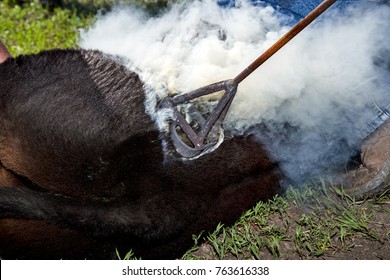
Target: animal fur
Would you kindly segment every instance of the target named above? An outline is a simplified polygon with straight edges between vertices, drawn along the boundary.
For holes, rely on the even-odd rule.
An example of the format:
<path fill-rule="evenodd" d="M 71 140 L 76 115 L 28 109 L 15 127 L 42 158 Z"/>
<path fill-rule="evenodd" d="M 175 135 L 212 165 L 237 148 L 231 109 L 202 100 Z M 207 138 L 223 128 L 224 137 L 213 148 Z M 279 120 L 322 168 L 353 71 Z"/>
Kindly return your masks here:
<path fill-rule="evenodd" d="M 246 210 L 259 200 L 267 199 L 279 192 L 279 172 L 276 164 L 269 158 L 262 145 L 249 135 L 227 139 L 216 151 L 195 160 L 183 160 L 173 153 L 165 154 L 160 143 L 167 136 L 162 134 L 145 111 L 145 99 L 144 86 L 137 75 L 100 52 L 81 50 L 53 50 L 37 54 L 8 59 L 0 67 L 0 254 L 3 258 L 36 259 L 95 259 L 114 258 L 116 248 L 123 254 L 132 248 L 138 256 L 145 258 L 178 258 L 191 244 L 191 235 L 211 231 L 218 223 L 231 224 Z"/>

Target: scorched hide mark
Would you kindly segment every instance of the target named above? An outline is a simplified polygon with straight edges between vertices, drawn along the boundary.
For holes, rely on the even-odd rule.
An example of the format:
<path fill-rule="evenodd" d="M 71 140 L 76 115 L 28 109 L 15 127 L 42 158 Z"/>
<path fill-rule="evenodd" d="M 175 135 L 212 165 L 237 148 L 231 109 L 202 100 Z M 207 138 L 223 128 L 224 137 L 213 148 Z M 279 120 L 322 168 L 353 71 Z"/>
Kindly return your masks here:
<path fill-rule="evenodd" d="M 270 160 L 262 146 L 249 135 L 226 139 L 219 149 L 196 160 L 183 160 L 172 153 L 164 155 L 160 143 L 166 136 L 159 132 L 149 115 L 145 113 L 145 97 L 144 86 L 137 75 L 100 52 L 81 50 L 55 50 L 9 59 L 0 65 L 0 247 L 0 255 L 5 258 L 50 259 L 114 258 L 115 247 L 123 254 L 132 248 L 138 256 L 145 258 L 178 258 L 192 243 L 191 236 L 202 231 L 211 231 L 218 223 L 231 224 L 246 210 L 256 202 L 270 197 L 279 192 L 279 172 L 276 164 Z"/>

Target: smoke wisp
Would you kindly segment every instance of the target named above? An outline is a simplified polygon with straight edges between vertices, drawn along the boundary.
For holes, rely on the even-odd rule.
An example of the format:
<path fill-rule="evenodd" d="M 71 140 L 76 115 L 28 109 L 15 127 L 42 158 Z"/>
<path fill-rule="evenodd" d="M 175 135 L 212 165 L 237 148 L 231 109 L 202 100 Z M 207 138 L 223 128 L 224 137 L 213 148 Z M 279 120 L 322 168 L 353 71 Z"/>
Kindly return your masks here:
<path fill-rule="evenodd" d="M 390 7 L 386 5 L 371 5 L 369 9 L 364 4 L 339 12 L 332 8 L 323 15 L 238 86 L 237 94 L 225 122 L 225 128 L 233 133 L 240 134 L 249 131 L 256 134 L 269 147 L 270 153 L 280 164 L 287 177 L 296 184 L 317 176 L 326 176 L 334 166 L 343 166 L 358 149 L 361 141 L 378 125 L 378 114 L 386 118 L 390 109 L 390 72 L 389 68 L 390 36 Z M 271 7 L 256 7 L 244 1 L 231 8 L 220 7 L 213 0 L 206 0 L 173 5 L 162 14 L 152 17 L 137 8 L 119 6 L 111 12 L 99 18 L 91 29 L 83 31 L 79 44 L 83 48 L 96 49 L 126 58 L 129 68 L 138 72 L 145 83 L 160 98 L 171 92 L 187 92 L 217 81 L 233 78 L 291 28 L 291 18 L 281 14 Z"/>

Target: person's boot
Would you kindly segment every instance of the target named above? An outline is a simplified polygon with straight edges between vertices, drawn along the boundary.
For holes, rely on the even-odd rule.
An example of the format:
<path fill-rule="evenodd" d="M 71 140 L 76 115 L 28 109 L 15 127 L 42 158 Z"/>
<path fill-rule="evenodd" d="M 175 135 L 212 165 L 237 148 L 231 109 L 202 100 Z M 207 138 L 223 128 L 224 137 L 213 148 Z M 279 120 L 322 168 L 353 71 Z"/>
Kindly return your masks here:
<path fill-rule="evenodd" d="M 385 193 L 386 192 L 390 192 L 390 119 L 386 121 L 367 138 L 363 142 L 361 150 L 361 159 L 362 163 L 356 170 L 350 170 L 347 174 L 347 179 L 344 181 L 346 186 L 346 192 L 350 195 L 358 199 L 362 199 L 377 196 Z"/>

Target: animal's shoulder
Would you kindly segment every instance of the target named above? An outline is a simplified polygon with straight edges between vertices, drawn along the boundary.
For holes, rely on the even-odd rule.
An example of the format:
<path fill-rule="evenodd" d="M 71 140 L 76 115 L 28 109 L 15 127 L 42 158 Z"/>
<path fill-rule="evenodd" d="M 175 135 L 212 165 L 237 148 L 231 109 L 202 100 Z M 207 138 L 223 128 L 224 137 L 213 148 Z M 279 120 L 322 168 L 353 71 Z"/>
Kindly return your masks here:
<path fill-rule="evenodd" d="M 20 138 L 27 138 L 40 137 L 34 141 L 41 143 L 46 141 L 49 146 L 59 141 L 74 142 L 83 145 L 91 145 L 121 142 L 155 129 L 151 118 L 146 114 L 144 105 L 145 97 L 143 85 L 137 74 L 129 70 L 113 58 L 98 51 L 75 49 L 66 50 L 50 50 L 31 55 L 23 55 L 9 60 L 0 66 L 0 115 L 3 120 L 13 124 L 13 134 L 18 134 Z"/>

